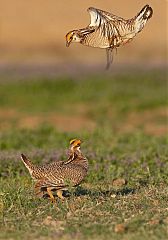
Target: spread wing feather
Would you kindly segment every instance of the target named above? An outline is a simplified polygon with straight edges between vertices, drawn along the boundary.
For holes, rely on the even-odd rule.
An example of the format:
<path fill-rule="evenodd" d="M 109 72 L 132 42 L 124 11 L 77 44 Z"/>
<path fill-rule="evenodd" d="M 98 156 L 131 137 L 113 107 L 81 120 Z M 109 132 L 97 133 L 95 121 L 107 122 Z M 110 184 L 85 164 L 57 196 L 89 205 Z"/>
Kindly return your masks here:
<path fill-rule="evenodd" d="M 90 15 L 91 19 L 89 26 L 90 27 L 94 27 L 98 29 L 101 28 L 101 29 L 103 36 L 110 38 L 112 38 L 114 36 L 118 36 L 119 33 L 115 23 L 117 21 L 126 21 L 122 18 L 107 12 L 103 11 L 102 10 L 91 7 L 87 9 Z"/>
<path fill-rule="evenodd" d="M 96 27 L 100 26 L 100 23 L 105 22 L 107 23 L 108 22 L 115 20 L 121 20 L 123 21 L 124 19 L 113 14 L 102 10 L 91 7 L 86 10 L 89 12 L 91 18 L 91 22 L 89 26 L 98 26 Z"/>

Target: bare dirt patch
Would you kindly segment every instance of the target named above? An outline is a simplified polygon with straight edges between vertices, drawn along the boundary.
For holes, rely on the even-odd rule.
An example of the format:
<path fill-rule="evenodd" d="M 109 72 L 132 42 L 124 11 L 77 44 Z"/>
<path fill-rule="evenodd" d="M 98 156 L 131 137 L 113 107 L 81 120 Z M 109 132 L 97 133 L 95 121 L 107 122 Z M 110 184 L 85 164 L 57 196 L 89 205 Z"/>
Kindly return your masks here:
<path fill-rule="evenodd" d="M 9 129 L 13 127 L 14 126 L 20 128 L 27 128 L 29 129 L 36 128 L 43 124 L 47 124 L 51 125 L 56 128 L 63 131 L 76 131 L 81 129 L 92 130 L 94 129 L 96 124 L 86 116 L 82 115 L 73 115 L 73 116 L 56 113 L 40 114 L 28 115 L 11 109 L 5 110 L 1 109 L 0 112 L 0 129 Z"/>
<path fill-rule="evenodd" d="M 144 112 L 133 112 L 129 114 L 125 122 L 126 123 L 121 126 L 121 130 L 124 132 L 131 132 L 135 130 L 136 128 L 140 128 L 144 130 L 147 133 L 153 135 L 161 136 L 162 135 L 166 135 L 168 132 L 168 108 L 164 107 L 162 108 L 157 109 L 142 111 Z"/>
<path fill-rule="evenodd" d="M 21 128 L 31 129 L 36 128 L 44 124 L 48 124 L 61 131 L 65 131 L 69 132 L 83 130 L 81 129 L 89 130 L 93 130 L 98 127 L 98 123 L 87 116 L 87 109 L 80 108 L 75 112 L 77 113 L 72 115 L 68 114 L 63 114 L 54 112 L 51 113 L 27 114 L 19 112 L 13 109 L 6 109 L 8 110 L 2 109 L 0 111 L 0 130 L 10 129 L 14 127 Z M 168 134 L 168 109 L 165 107 L 156 109 L 148 110 L 141 112 L 134 112 L 130 113 L 124 121 L 117 122 L 117 127 L 119 132 L 123 132 L 124 133 L 128 132 L 132 132 L 138 129 L 142 129 L 145 133 L 156 136 L 163 136 Z M 112 128 L 115 121 L 115 116 L 113 119 Z"/>
<path fill-rule="evenodd" d="M 93 130 L 95 126 L 95 123 L 87 118 L 86 117 L 74 116 L 68 116 L 55 113 L 54 114 L 50 114 L 47 116 L 39 116 L 41 117 L 35 116 L 23 116 L 20 120 L 18 125 L 22 128 L 32 128 L 37 127 L 42 124 L 44 123 L 49 124 L 59 129 L 59 130 L 70 131 L 74 131 L 79 130 L 83 128 L 89 130 Z"/>

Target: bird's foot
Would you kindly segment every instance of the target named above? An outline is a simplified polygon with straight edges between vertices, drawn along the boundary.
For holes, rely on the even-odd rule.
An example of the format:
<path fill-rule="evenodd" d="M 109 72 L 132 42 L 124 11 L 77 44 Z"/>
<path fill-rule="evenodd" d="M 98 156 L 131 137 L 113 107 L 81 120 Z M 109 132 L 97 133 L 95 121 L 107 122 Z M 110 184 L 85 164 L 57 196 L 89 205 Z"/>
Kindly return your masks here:
<path fill-rule="evenodd" d="M 53 197 L 52 199 L 50 196 L 50 199 L 51 203 L 55 204 L 56 203 L 56 199 Z"/>
<path fill-rule="evenodd" d="M 62 190 L 57 190 L 57 195 L 61 200 L 65 200 L 65 197 L 62 196 L 63 192 Z"/>

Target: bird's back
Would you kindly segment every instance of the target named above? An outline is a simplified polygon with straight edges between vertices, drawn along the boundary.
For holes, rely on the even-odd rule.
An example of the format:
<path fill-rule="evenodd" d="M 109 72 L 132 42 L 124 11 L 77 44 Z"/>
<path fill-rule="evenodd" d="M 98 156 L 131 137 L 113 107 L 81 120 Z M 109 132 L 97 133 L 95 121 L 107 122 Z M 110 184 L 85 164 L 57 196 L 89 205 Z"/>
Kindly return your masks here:
<path fill-rule="evenodd" d="M 104 11 L 100 10 L 101 9 L 89 8 L 88 10 L 91 16 L 91 24 L 87 27 L 90 28 L 95 28 L 93 29 L 95 30 L 88 34 L 84 35 L 82 41 L 80 42 L 84 45 L 85 45 L 93 47 L 106 48 L 120 47 L 119 46 L 128 42 L 133 39 L 136 35 L 136 34 L 142 30 L 149 18 L 151 18 L 153 12 L 152 8 L 147 5 L 135 16 L 135 17 L 127 20 L 125 19 Z"/>
<path fill-rule="evenodd" d="M 43 178 L 44 178 L 49 174 L 55 171 L 55 172 L 59 172 L 62 167 L 63 163 L 63 161 L 54 161 L 54 162 L 47 164 L 39 166 L 36 165 L 34 170 L 33 171 L 31 175 L 33 179 L 34 178 L 36 180 Z"/>

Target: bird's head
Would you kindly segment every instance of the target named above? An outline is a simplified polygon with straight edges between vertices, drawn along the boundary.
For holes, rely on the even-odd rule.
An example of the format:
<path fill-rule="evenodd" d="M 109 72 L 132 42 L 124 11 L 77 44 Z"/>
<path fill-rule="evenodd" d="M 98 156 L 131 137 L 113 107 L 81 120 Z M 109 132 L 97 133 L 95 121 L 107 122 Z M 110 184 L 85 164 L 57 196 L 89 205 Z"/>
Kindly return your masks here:
<path fill-rule="evenodd" d="M 80 33 L 78 30 L 74 30 L 69 32 L 66 34 L 66 46 L 69 47 L 69 45 L 73 42 L 77 42 L 77 43 L 81 42 L 81 38 Z"/>
<path fill-rule="evenodd" d="M 80 150 L 81 140 L 77 139 L 72 139 L 70 142 L 70 149 L 74 151 L 76 150 Z"/>

